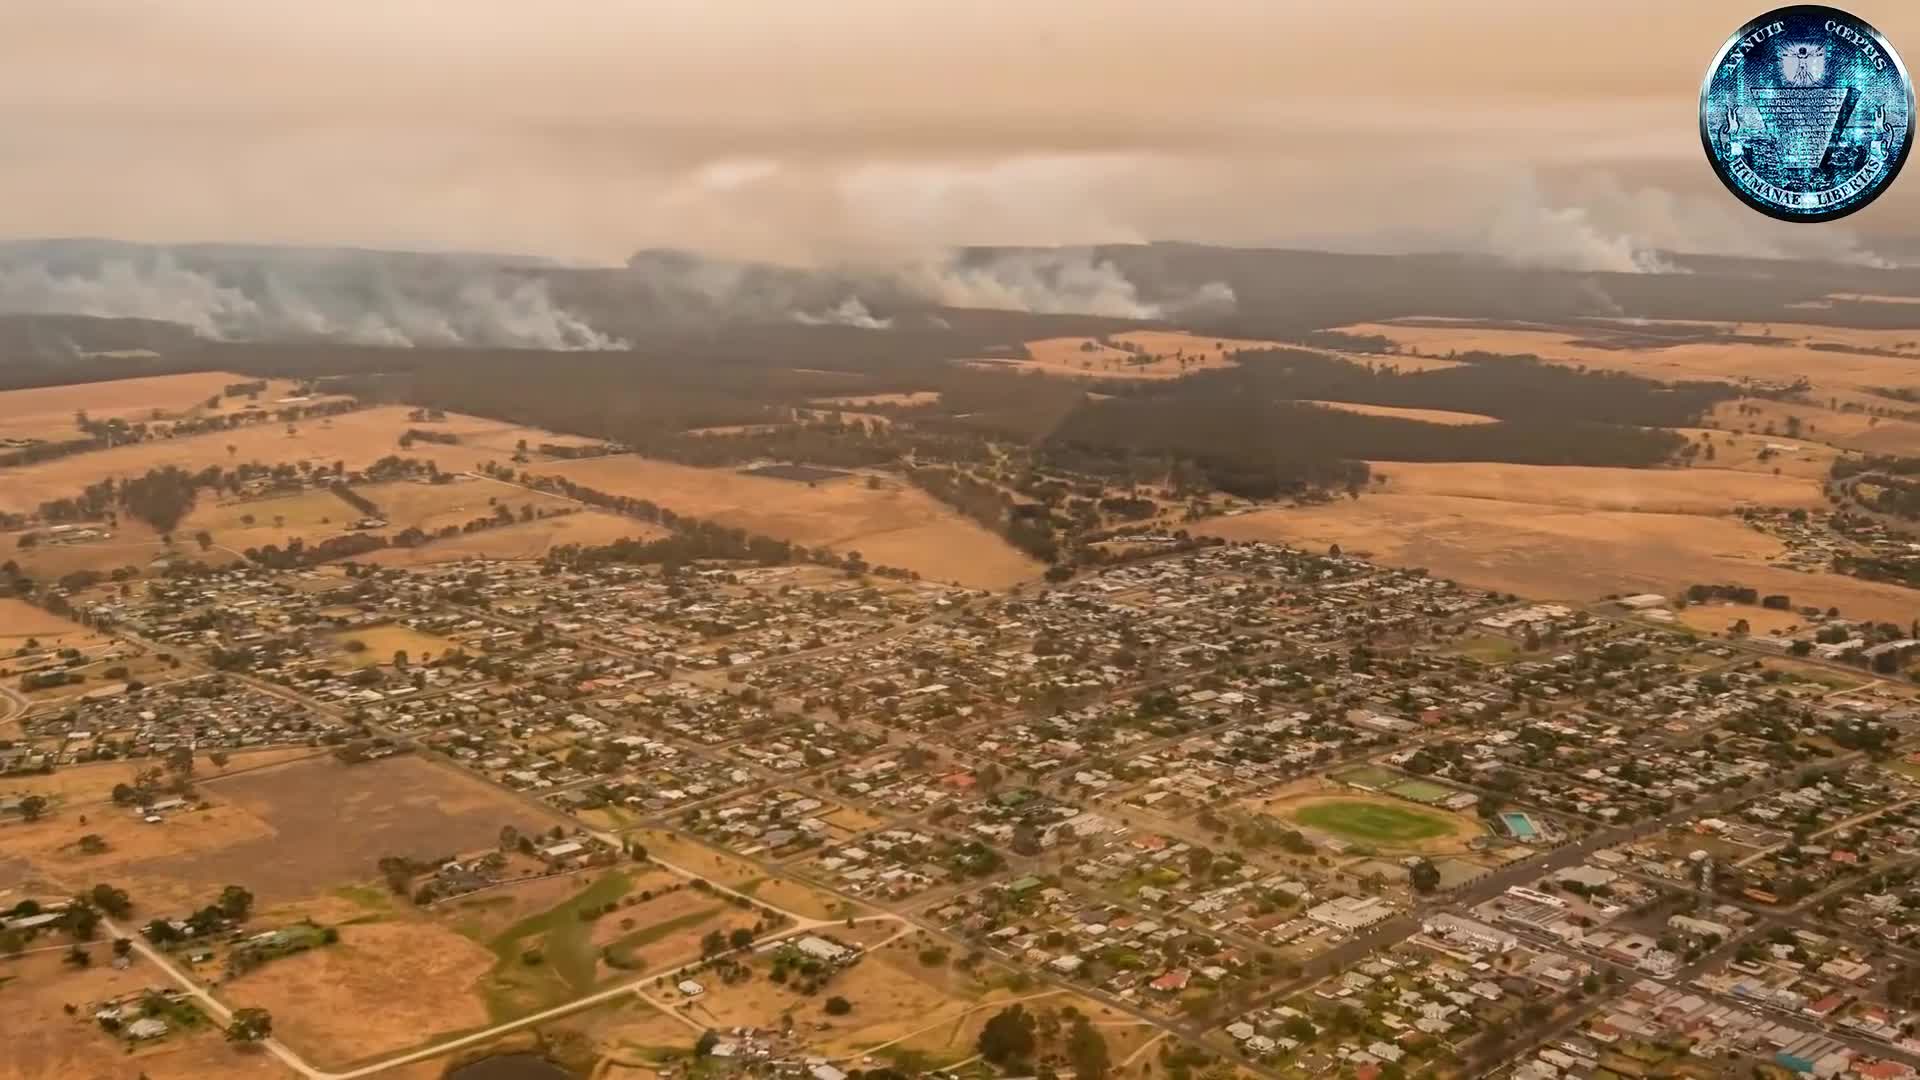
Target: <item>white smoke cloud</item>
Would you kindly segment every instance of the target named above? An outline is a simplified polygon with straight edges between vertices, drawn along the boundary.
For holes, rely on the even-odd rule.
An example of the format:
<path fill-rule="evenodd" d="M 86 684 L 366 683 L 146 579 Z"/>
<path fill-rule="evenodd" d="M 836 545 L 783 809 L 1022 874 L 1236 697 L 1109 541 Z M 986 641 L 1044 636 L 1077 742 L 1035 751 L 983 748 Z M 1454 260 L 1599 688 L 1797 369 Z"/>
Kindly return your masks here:
<path fill-rule="evenodd" d="M 1232 289 L 1223 282 L 1210 282 L 1189 294 L 1169 301 L 1151 301 L 1141 298 L 1138 287 L 1109 260 L 1096 260 L 1084 252 L 1064 251 L 1002 254 L 978 263 L 955 259 L 917 264 L 898 272 L 902 287 L 942 306 L 1010 310 L 1041 314 L 1081 314 L 1148 320 L 1205 309 L 1230 311 L 1235 301 Z"/>
<path fill-rule="evenodd" d="M 1655 250 L 1631 234 L 1613 231 L 1597 223 L 1586 209 L 1577 207 L 1552 208 L 1536 204 L 1518 204 L 1501 213 L 1487 225 L 1482 250 L 1519 266 L 1546 269 L 1622 273 L 1670 273 L 1683 272 Z"/>
<path fill-rule="evenodd" d="M 185 325 L 202 337 L 217 340 L 321 339 L 384 346 L 484 346 L 568 350 L 622 349 L 628 346 L 553 303 L 544 281 L 478 272 L 429 285 L 400 283 L 372 264 L 264 262 L 227 281 L 213 273 L 185 266 L 166 250 L 142 257 L 106 257 L 79 265 L 55 265 L 38 259 L 0 254 L 0 314 L 59 314 L 156 319 Z"/>
<path fill-rule="evenodd" d="M 1810 259 L 1889 269 L 1894 263 L 1864 246 L 1861 237 L 1848 227 L 1826 225 L 1815 228 L 1763 218 L 1725 195 L 1685 195 L 1657 186 L 1628 187 L 1607 173 L 1587 173 L 1550 194 L 1529 180 L 1505 189 L 1498 205 L 1485 210 L 1478 230 L 1465 230 L 1455 238 L 1460 249 L 1494 255 L 1517 265 L 1560 270 L 1630 273 L 1685 273 L 1668 259 L 1668 253 L 1775 259 Z"/>
<path fill-rule="evenodd" d="M 792 315 L 793 321 L 812 326 L 835 325 L 874 330 L 888 329 L 894 324 L 891 318 L 876 318 L 858 297 L 850 297 L 840 304 L 817 315 L 797 311 Z"/>

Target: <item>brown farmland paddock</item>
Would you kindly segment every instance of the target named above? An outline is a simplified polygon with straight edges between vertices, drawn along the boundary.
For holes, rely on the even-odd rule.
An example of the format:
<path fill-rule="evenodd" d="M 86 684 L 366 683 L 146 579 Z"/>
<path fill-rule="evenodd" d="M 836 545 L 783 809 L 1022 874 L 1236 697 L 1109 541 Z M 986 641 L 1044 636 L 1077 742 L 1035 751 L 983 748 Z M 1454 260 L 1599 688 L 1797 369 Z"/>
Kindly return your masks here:
<path fill-rule="evenodd" d="M 1803 573 L 1772 563 L 1787 553 L 1782 544 L 1731 517 L 1694 513 L 1647 513 L 1558 507 L 1489 498 L 1388 493 L 1318 506 L 1267 510 L 1210 519 L 1192 526 L 1194 533 L 1236 540 L 1268 540 L 1321 551 L 1336 543 L 1345 551 L 1390 565 L 1422 567 L 1439 576 L 1525 597 L 1582 603 L 1613 595 L 1653 592 L 1672 595 L 1696 583 L 1740 583 L 1763 593 L 1786 593 L 1794 603 L 1838 607 L 1845 616 L 1907 623 L 1914 616 L 1913 592 L 1901 587 L 1827 573 Z"/>
<path fill-rule="evenodd" d="M 83 412 L 96 421 L 120 419 L 129 423 L 170 419 L 203 413 L 207 399 L 220 395 L 226 385 L 249 381 L 249 377 L 223 372 L 197 372 L 181 374 L 139 377 L 100 382 L 0 391 L 0 439 L 35 439 L 55 442 L 86 437 L 76 424 L 77 414 Z M 291 390 L 293 384 L 275 380 L 260 397 L 267 403 Z M 252 403 L 243 397 L 222 400 L 222 408 L 214 411 L 228 411 Z"/>
<path fill-rule="evenodd" d="M 28 512 L 51 499 L 73 496 L 88 485 L 108 477 L 133 477 L 169 464 L 193 471 L 210 466 L 254 462 L 271 465 L 307 462 L 330 469 L 336 461 L 353 471 L 390 455 L 433 461 L 444 472 L 465 472 L 486 461 L 507 462 L 522 438 L 530 444 L 591 445 L 586 440 L 482 418 L 450 414 L 447 421 L 430 425 L 410 420 L 408 408 L 384 405 L 294 424 L 263 422 L 228 431 L 138 443 L 17 467 L 0 469 L 0 511 Z M 456 436 L 461 441 L 452 445 L 418 442 L 403 451 L 397 441 L 408 428 L 429 428 Z"/>
<path fill-rule="evenodd" d="M 1482 414 L 1447 410 L 1397 407 L 1350 402 L 1321 400 L 1305 400 L 1301 403 L 1346 412 L 1393 419 L 1400 419 L 1446 426 L 1467 426 L 1498 423 L 1498 418 Z"/>
<path fill-rule="evenodd" d="M 393 567 L 425 566 L 474 559 L 499 560 L 538 560 L 560 545 L 600 546 L 627 539 L 654 540 L 670 534 L 666 528 L 623 515 L 599 511 L 580 511 L 533 521 L 501 526 L 407 548 L 391 547 L 358 557 L 357 561 Z"/>
<path fill-rule="evenodd" d="M 1658 469 L 1531 465 L 1478 462 L 1375 462 L 1369 462 L 1374 478 L 1370 491 L 1393 495 L 1462 497 L 1546 507 L 1676 514 L 1726 514 L 1744 506 L 1795 508 L 1817 508 L 1826 505 L 1819 482 L 1810 478 L 1701 467 Z"/>
<path fill-rule="evenodd" d="M 409 755 L 349 767 L 328 756 L 243 772 L 199 784 L 209 808 L 169 814 L 161 824 L 144 824 L 129 811 L 101 810 L 83 827 L 63 815 L 0 831 L 0 854 L 24 857 L 40 872 L 55 878 L 110 878 L 123 884 L 137 900 L 162 908 L 201 904 L 227 884 L 244 884 L 264 906 L 314 896 L 342 885 L 377 878 L 377 861 L 387 854 L 429 859 L 494 846 L 502 826 L 510 823 L 528 833 L 552 824 L 506 793 L 448 767 Z M 99 833 L 109 844 L 104 854 L 84 855 L 73 846 L 81 833 Z"/>
<path fill-rule="evenodd" d="M 89 947 L 94 962 L 84 969 L 69 966 L 60 952 L 39 952 L 11 958 L 0 955 L 0 1001 L 5 1011 L 6 1050 L 0 1054 L 0 1080 L 84 1080 L 144 1076 L 154 1080 L 294 1080 L 295 1074 L 270 1055 L 242 1051 L 229 1044 L 210 1018 L 190 1029 L 178 1024 L 167 1036 L 129 1051 L 128 1044 L 102 1030 L 85 1012 L 70 1016 L 67 1007 L 134 994 L 148 988 L 173 985 L 164 973 L 142 959 L 119 971 L 111 967 L 108 945 L 103 939 Z"/>
<path fill-rule="evenodd" d="M 276 960 L 222 985 L 221 994 L 231 1005 L 267 1008 L 275 1018 L 275 1034 L 311 1062 L 324 1068 L 335 1068 L 408 1048 L 448 1033 L 485 1026 L 488 1014 L 477 989 L 496 959 L 488 950 L 431 920 L 401 914 L 387 920 L 354 922 L 338 927 L 340 941 Z"/>
<path fill-rule="evenodd" d="M 1037 576 L 1042 565 L 1010 547 L 1002 539 L 895 476 L 852 476 L 813 483 L 746 475 L 736 470 L 695 468 L 629 455 L 621 455 L 548 465 L 538 473 L 562 476 L 589 488 L 649 500 L 674 512 L 815 548 L 824 547 L 843 553 L 858 551 L 869 563 L 915 570 L 927 578 L 977 588 L 1000 588 Z"/>

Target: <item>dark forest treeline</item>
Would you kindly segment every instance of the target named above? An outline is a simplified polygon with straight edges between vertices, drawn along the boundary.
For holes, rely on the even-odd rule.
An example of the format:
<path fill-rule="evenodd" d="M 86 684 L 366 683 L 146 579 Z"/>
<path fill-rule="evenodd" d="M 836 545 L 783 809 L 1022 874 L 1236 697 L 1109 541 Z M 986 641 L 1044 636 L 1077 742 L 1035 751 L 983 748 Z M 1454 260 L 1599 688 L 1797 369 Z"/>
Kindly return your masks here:
<path fill-rule="evenodd" d="M 336 346 L 204 347 L 199 356 L 254 374 L 308 377 L 341 372 L 368 397 L 475 414 L 596 439 L 688 465 L 721 466 L 768 458 L 855 469 L 911 460 L 921 465 L 983 464 L 998 447 L 1023 446 L 1037 463 L 1101 478 L 1195 477 L 1233 494 L 1264 497 L 1365 484 L 1364 459 L 1640 466 L 1663 464 L 1682 450 L 1685 440 L 1659 427 L 1685 426 L 1736 389 L 1720 383 L 1665 384 L 1618 373 L 1581 370 L 1520 357 L 1469 354 L 1447 369 L 1402 372 L 1386 357 L 1369 366 L 1301 347 L 1247 351 L 1236 365 L 1166 381 L 1088 381 L 951 363 L 956 336 L 931 333 L 744 327 L 705 338 L 674 338 L 632 352 L 564 354 L 472 349 L 361 350 Z M 914 390 L 938 390 L 938 402 L 916 406 L 862 406 L 902 421 L 895 426 L 792 422 L 795 409 L 827 410 L 821 399 Z M 1502 422 L 1449 427 L 1303 405 L 1307 399 L 1483 413 Z M 773 429 L 695 437 L 689 429 L 773 424 Z"/>
<path fill-rule="evenodd" d="M 56 441 L 45 441 L 0 452 L 0 467 L 6 467 L 26 465 L 106 448 L 110 444 L 103 438 L 88 437 Z"/>
<path fill-rule="evenodd" d="M 1446 369 L 1400 372 L 1389 357 L 1370 367 L 1306 349 L 1237 352 L 1238 367 L 1210 370 L 1176 382 L 1129 389 L 1127 394 L 1155 393 L 1202 400 L 1247 393 L 1269 398 L 1347 401 L 1385 406 L 1474 412 L 1505 419 L 1530 419 L 1638 426 L 1688 426 L 1717 403 L 1739 396 L 1739 389 L 1727 383 L 1698 381 L 1667 384 L 1622 373 L 1582 369 L 1543 362 L 1532 356 L 1468 352 L 1450 357 L 1458 363 Z"/>
<path fill-rule="evenodd" d="M 1707 407 L 1735 393 L 1729 385 L 1692 383 L 1672 387 L 1635 377 L 1562 368 L 1519 358 L 1472 357 L 1454 368 L 1407 373 L 1361 366 L 1301 349 L 1241 353 L 1241 366 L 1202 372 L 1177 381 L 1116 387 L 1113 398 L 1085 402 L 1051 435 L 1050 444 L 1075 448 L 1082 455 L 1113 448 L 1191 456 L 1225 479 L 1217 486 L 1240 493 L 1249 483 L 1232 479 L 1236 471 L 1248 472 L 1256 489 L 1297 485 L 1335 486 L 1366 478 L 1342 463 L 1363 458 L 1415 461 L 1475 460 L 1541 464 L 1648 466 L 1664 463 L 1682 449 L 1685 440 L 1669 431 L 1650 428 L 1691 424 Z M 1342 400 L 1377 405 L 1483 413 L 1501 419 L 1500 423 L 1450 426 L 1346 412 L 1303 403 L 1302 399 Z"/>
<path fill-rule="evenodd" d="M 1684 425 L 1735 390 L 1723 384 L 1664 385 L 1622 374 L 1582 371 L 1516 358 L 1473 357 L 1451 369 L 1407 373 L 1363 366 L 1303 349 L 1243 353 L 1241 365 L 1163 383 L 1105 383 L 1110 400 L 1089 400 L 1084 386 L 1069 379 L 944 366 L 921 371 L 912 388 L 938 388 L 937 405 L 883 410 L 910 422 L 912 434 L 858 425 L 811 425 L 727 436 L 685 436 L 687 428 L 786 423 L 793 406 L 837 394 L 880 391 L 886 384 L 843 375 L 769 368 L 730 370 L 648 367 L 644 374 L 597 357 L 562 359 L 563 371 L 520 363 L 416 374 L 408 396 L 413 401 L 608 440 L 654 456 L 696 465 L 721 465 L 767 457 L 851 468 L 885 463 L 911 452 L 943 461 L 977 460 L 983 438 L 1039 444 L 1068 457 L 1108 451 L 1193 458 L 1231 490 L 1289 490 L 1299 485 L 1344 485 L 1356 479 L 1352 459 L 1491 460 L 1526 463 L 1644 466 L 1663 463 L 1681 448 L 1681 438 L 1644 427 Z M 1294 399 L 1323 399 L 1483 413 L 1507 420 L 1493 425 L 1443 426 L 1301 406 Z M 1272 480 L 1234 481 L 1241 472 Z"/>

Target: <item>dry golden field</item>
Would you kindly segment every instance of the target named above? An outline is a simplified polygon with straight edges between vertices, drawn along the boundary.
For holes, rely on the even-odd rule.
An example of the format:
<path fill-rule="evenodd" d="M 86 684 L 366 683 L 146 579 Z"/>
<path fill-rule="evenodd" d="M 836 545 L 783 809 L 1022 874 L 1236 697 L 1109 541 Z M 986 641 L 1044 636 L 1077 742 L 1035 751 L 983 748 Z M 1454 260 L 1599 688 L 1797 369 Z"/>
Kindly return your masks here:
<path fill-rule="evenodd" d="M 1785 385 L 1804 377 L 1812 381 L 1814 398 L 1823 399 L 1830 390 L 1862 391 L 1872 387 L 1920 387 L 1920 330 L 1865 330 L 1786 323 L 1715 324 L 1670 322 L 1663 326 L 1723 327 L 1739 335 L 1770 338 L 1777 343 L 1695 342 L 1655 348 L 1609 348 L 1598 343 L 1635 330 L 1634 325 L 1598 323 L 1576 327 L 1525 329 L 1492 328 L 1463 320 L 1411 319 L 1340 327 L 1341 332 L 1386 336 L 1405 350 L 1443 357 L 1452 352 L 1482 351 L 1509 354 L 1534 354 L 1545 360 L 1633 374 L 1668 382 L 1699 378 L 1736 382 L 1749 379 Z M 1824 351 L 1808 347 L 1818 343 L 1900 351 L 1902 356 L 1880 356 Z"/>
<path fill-rule="evenodd" d="M 1338 401 L 1304 400 L 1301 403 L 1364 415 L 1407 420 L 1450 426 L 1464 426 L 1499 423 L 1497 418 L 1483 414 L 1433 409 L 1407 408 Z"/>
<path fill-rule="evenodd" d="M 76 414 L 83 411 L 96 420 L 122 419 L 131 422 L 202 414 L 207 399 L 219 395 L 227 384 L 249 381 L 249 377 L 220 371 L 131 378 L 104 382 L 0 391 L 0 440 L 16 438 L 55 441 L 85 437 L 75 423 Z M 270 384 L 260 400 L 266 403 L 287 392 L 293 385 L 284 381 Z M 252 403 L 243 397 L 222 400 L 222 408 L 212 411 L 228 411 Z"/>
<path fill-rule="evenodd" d="M 1474 462 L 1375 462 L 1369 462 L 1375 479 L 1369 490 L 1384 494 L 1457 497 L 1512 502 L 1549 507 L 1676 514 L 1725 514 L 1744 506 L 1814 508 L 1826 505 L 1817 479 L 1713 468 L 1636 469 L 1607 467 L 1547 466 Z"/>
<path fill-rule="evenodd" d="M 83 648 L 101 643 L 109 639 L 72 621 L 53 614 L 16 597 L 0 597 L 0 666 L 4 666 L 5 658 L 24 646 L 28 640 L 36 640 L 42 648 L 55 649 L 70 647 Z"/>
<path fill-rule="evenodd" d="M 37 874 L 78 887 L 85 882 L 110 879 L 128 889 L 137 902 L 165 910 L 203 905 L 226 884 L 244 884 L 266 905 L 307 898 L 337 886 L 377 877 L 377 859 L 388 854 L 430 858 L 493 846 L 502 825 L 513 824 L 527 832 L 552 824 L 506 793 L 451 769 L 411 756 L 346 767 L 329 756 L 247 771 L 197 784 L 210 808 L 169 815 L 162 824 L 144 824 L 130 812 L 101 806 L 83 826 L 76 815 L 56 814 L 37 822 L 0 828 L 0 857 L 23 861 Z M 87 856 L 73 845 L 85 833 L 100 834 L 110 850 Z"/>
<path fill-rule="evenodd" d="M 396 624 L 376 626 L 341 631 L 333 636 L 342 649 L 340 655 L 348 665 L 357 668 L 374 666 L 391 665 L 396 651 L 405 651 L 411 660 L 423 663 L 457 647 L 457 642 Z M 348 642 L 358 642 L 364 649 L 348 651 Z"/>
<path fill-rule="evenodd" d="M 0 779 L 0 792 L 43 795 L 56 804 L 50 817 L 69 813 L 111 813 L 111 793 L 114 785 L 132 782 L 140 771 L 155 767 L 156 763 L 150 760 L 93 763 L 62 768 L 47 774 L 24 774 Z M 193 775 L 201 781 L 320 755 L 326 752 L 306 746 L 265 750 L 232 752 L 224 766 L 215 764 L 205 755 L 196 756 Z"/>
<path fill-rule="evenodd" d="M 483 477 L 467 477 L 445 484 L 404 481 L 360 486 L 353 490 L 379 507 L 382 516 L 394 528 L 417 527 L 430 534 L 446 526 L 462 526 L 473 519 L 491 516 L 503 505 L 518 518 L 525 507 L 532 507 L 536 515 L 577 506 L 572 500 Z"/>
<path fill-rule="evenodd" d="M 1691 604 L 1676 613 L 1676 621 L 1690 628 L 1716 636 L 1728 636 L 1737 621 L 1747 620 L 1749 637 L 1777 636 L 1795 631 L 1807 624 L 1807 619 L 1795 612 L 1763 608 L 1758 606 L 1727 603 Z"/>
<path fill-rule="evenodd" d="M 679 513 L 804 545 L 860 554 L 871 563 L 919 571 L 926 578 L 977 588 L 1000 588 L 1036 577 L 1043 567 L 996 536 L 896 477 L 883 477 L 874 488 L 863 475 L 811 484 L 747 475 L 731 469 L 700 469 L 626 455 L 547 465 L 538 474 L 561 476 L 590 488 L 645 499 Z"/>
<path fill-rule="evenodd" d="M 994 366 L 1052 374 L 1104 378 L 1167 379 L 1232 364 L 1227 354 L 1234 351 L 1285 347 L 1272 342 L 1208 337 L 1180 331 L 1131 331 L 1110 336 L 1107 341 L 1123 342 L 1146 351 L 1144 356 L 1093 338 L 1067 337 L 1045 339 L 1024 343 L 1029 359 L 1014 361 L 979 361 Z"/>
<path fill-rule="evenodd" d="M 360 557 L 355 561 L 395 567 L 424 566 L 469 559 L 520 560 L 540 559 L 556 546 L 568 544 L 587 546 L 603 545 L 624 539 L 653 540 L 669 535 L 669 529 L 622 515 L 598 511 L 582 511 L 530 522 L 498 527 L 408 548 L 389 548 Z"/>
<path fill-rule="evenodd" d="M 0 547 L 27 572 L 37 578 L 57 578 L 76 571 L 91 570 L 104 573 L 124 567 L 145 568 L 171 551 L 189 555 L 210 563 L 237 560 L 240 554 L 217 546 L 203 553 L 190 538 L 181 538 L 171 549 L 146 524 L 124 517 L 119 526 L 108 529 L 110 538 L 95 541 L 56 544 L 43 542 L 30 549 L 20 549 L 17 542 L 24 533 L 0 533 Z M 45 529 L 28 530 L 45 537 Z"/>
<path fill-rule="evenodd" d="M 984 1001 L 983 988 L 948 968 L 924 968 L 912 954 L 883 949 L 835 975 L 820 994 L 809 996 L 765 977 L 764 969 L 751 980 L 730 985 L 712 985 L 708 992 L 682 1006 L 681 1011 L 693 1020 L 714 1027 L 777 1026 L 782 1013 L 792 1012 L 796 1030 L 808 1033 L 810 1050 L 834 1059 L 856 1057 L 872 1049 L 955 1026 Z M 852 1006 L 852 1012 L 838 1018 L 825 1014 L 824 1002 L 830 996 L 844 997 Z M 950 1056 L 949 1063 L 971 1055 L 971 1048 Z"/>
<path fill-rule="evenodd" d="M 1790 444 L 1816 441 L 1829 446 L 1863 453 L 1907 455 L 1920 454 L 1920 422 L 1895 415 L 1873 416 L 1863 408 L 1891 409 L 1898 413 L 1920 413 L 1914 406 L 1886 398 L 1854 393 L 1841 393 L 1827 396 L 1842 407 L 1837 409 L 1809 403 L 1744 398 L 1719 404 L 1707 419 L 1716 427 L 1773 443 Z M 1798 431 L 1798 438 L 1787 434 Z"/>
<path fill-rule="evenodd" d="M 275 1034 L 308 1061 L 323 1068 L 336 1068 L 417 1045 L 441 1034 L 487 1026 L 488 1012 L 477 989 L 497 960 L 489 950 L 427 918 L 400 912 L 339 927 L 339 942 L 282 958 L 224 984 L 219 992 L 230 1005 L 266 1008 L 274 1017 Z"/>
<path fill-rule="evenodd" d="M 1906 623 L 1920 612 L 1920 594 L 1895 586 L 1824 573 L 1802 573 L 1769 563 L 1786 550 L 1777 541 L 1731 518 L 1700 513 L 1656 513 L 1586 509 L 1488 498 L 1389 493 L 1301 508 L 1264 510 L 1203 521 L 1193 531 L 1235 540 L 1270 540 L 1318 550 L 1338 543 L 1344 551 L 1392 565 L 1418 567 L 1472 585 L 1531 598 L 1586 602 L 1612 594 L 1655 592 L 1671 595 L 1695 583 L 1739 583 L 1766 593 L 1787 593 L 1794 603 L 1838 607 L 1843 615 Z"/>
<path fill-rule="evenodd" d="M 1677 428 L 1672 430 L 1697 443 L 1710 443 L 1714 451 L 1711 461 L 1703 455 L 1695 458 L 1695 469 L 1742 471 L 1824 482 L 1831 470 L 1832 463 L 1847 452 L 1813 439 L 1826 437 L 1824 432 L 1799 439 L 1752 432 L 1728 424 L 1718 428 Z"/>
<path fill-rule="evenodd" d="M 227 1042 L 211 1021 L 193 1032 L 180 1032 L 129 1053 L 125 1043 L 102 1030 L 85 1010 L 71 1016 L 66 1009 L 172 984 L 162 972 L 142 959 L 121 971 L 108 964 L 108 949 L 102 941 L 93 945 L 94 964 L 80 970 L 66 964 L 60 952 L 31 953 L 17 958 L 0 957 L 0 1002 L 4 1002 L 6 1047 L 0 1054 L 0 1080 L 117 1080 L 145 1076 L 153 1080 L 293 1080 L 295 1074 L 270 1055 L 236 1048 Z"/>
<path fill-rule="evenodd" d="M 1270 341 L 1213 337 L 1184 331 L 1140 330 L 1114 334 L 1111 339 L 1143 349 L 1156 356 L 1170 356 L 1182 354 L 1198 363 L 1189 363 L 1189 371 L 1204 367 L 1221 366 L 1231 362 L 1227 355 L 1234 352 L 1283 348 L 1288 346 Z"/>
<path fill-rule="evenodd" d="M 466 471 L 485 461 L 507 461 L 518 442 L 582 445 L 592 442 L 501 422 L 453 414 L 443 423 L 423 424 L 407 420 L 409 409 L 395 406 L 366 409 L 296 424 L 292 435 L 282 423 L 262 423 L 231 431 L 135 444 L 20 467 L 0 469 L 0 510 L 26 512 L 51 499 L 72 496 L 88 485 L 107 477 L 131 477 L 168 464 L 192 470 L 242 462 L 271 464 L 309 462 L 330 467 L 336 460 L 355 470 L 391 454 L 435 462 L 443 471 Z M 399 436 L 412 426 L 456 435 L 462 440 L 457 446 L 418 442 L 404 452 L 398 445 Z"/>
<path fill-rule="evenodd" d="M 45 542 L 46 530 L 37 530 L 43 542 L 31 549 L 18 549 L 18 534 L 0 534 L 0 541 L 25 570 L 40 576 L 57 577 L 78 570 L 108 571 L 126 566 L 142 568 L 171 552 L 209 563 L 239 560 L 244 550 L 272 545 L 283 548 L 296 538 L 309 545 L 346 533 L 363 513 L 328 490 L 308 490 L 294 494 L 248 499 L 218 499 L 205 492 L 177 528 L 171 549 L 148 526 L 124 514 L 103 540 L 57 544 Z M 570 500 L 482 477 L 465 477 L 447 485 L 406 481 L 357 486 L 355 490 L 378 505 L 388 526 L 378 531 L 389 535 L 411 526 L 430 532 L 492 515 L 500 504 L 515 515 L 516 523 L 408 549 L 392 549 L 361 558 L 387 565 L 426 565 L 472 557 L 512 559 L 540 558 L 556 543 L 598 544 L 629 536 L 649 538 L 666 534 L 663 528 L 590 510 L 522 523 L 517 520 L 524 506 L 546 515 L 579 506 Z M 202 549 L 195 538 L 203 530 L 211 539 L 211 548 Z M 0 621 L 0 645 L 7 625 Z M 76 462 L 101 455 L 83 455 Z"/>
<path fill-rule="evenodd" d="M 850 907 L 864 911 L 860 906 L 786 878 L 770 877 L 757 865 L 729 853 L 718 851 L 681 835 L 657 829 L 643 829 L 630 834 L 635 841 L 644 846 L 650 857 L 723 886 L 744 892 L 768 904 L 808 917 L 826 919 L 842 917 Z"/>

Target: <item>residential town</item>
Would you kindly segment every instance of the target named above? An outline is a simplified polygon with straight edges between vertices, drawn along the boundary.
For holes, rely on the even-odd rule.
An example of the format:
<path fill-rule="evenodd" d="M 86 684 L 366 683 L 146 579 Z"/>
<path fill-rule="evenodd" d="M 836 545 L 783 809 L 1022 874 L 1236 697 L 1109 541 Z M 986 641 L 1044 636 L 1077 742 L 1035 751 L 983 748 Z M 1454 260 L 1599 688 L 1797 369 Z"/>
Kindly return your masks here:
<path fill-rule="evenodd" d="M 427 904 L 643 857 L 643 836 L 670 836 L 899 920 L 954 949 L 1107 1004 L 1262 1076 L 1394 1076 L 1500 1066 L 1524 1080 L 1640 1075 L 1679 1062 L 1730 1077 L 1759 1066 L 1818 1076 L 1905 1076 L 1920 1066 L 1920 919 L 1920 711 L 1915 689 L 1837 654 L 1751 638 L 1696 636 L 1658 618 L 1664 596 L 1585 606 L 1532 603 L 1346 557 L 1253 543 L 1201 547 L 1010 595 L 856 578 L 818 567 L 628 567 L 474 562 L 419 570 L 243 567 L 77 588 L 59 598 L 103 643 L 68 657 L 30 647 L 5 660 L 26 704 L 18 737 L 0 746 L 0 815 L 60 814 L 60 804 L 10 792 L 10 781 L 108 762 L 153 763 L 125 805 L 156 830 L 205 809 L 180 756 L 307 750 L 353 764 L 408 754 L 444 763 L 575 824 L 501 848 L 385 867 L 397 893 Z M 183 963 L 245 971 L 338 933 L 316 922 L 260 929 L 215 909 L 158 914 L 148 937 L 183 941 Z M 154 994 L 96 1005 L 129 1040 L 161 1038 L 178 1002 Z M 58 928 L 60 907 L 15 907 L 3 926 L 25 942 Z M 1805 641 L 1827 636 L 1839 617 L 1808 622 Z M 139 663 L 153 675 L 120 680 L 102 672 Z M 34 682 L 48 669 L 75 672 L 74 683 Z"/>

